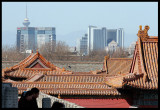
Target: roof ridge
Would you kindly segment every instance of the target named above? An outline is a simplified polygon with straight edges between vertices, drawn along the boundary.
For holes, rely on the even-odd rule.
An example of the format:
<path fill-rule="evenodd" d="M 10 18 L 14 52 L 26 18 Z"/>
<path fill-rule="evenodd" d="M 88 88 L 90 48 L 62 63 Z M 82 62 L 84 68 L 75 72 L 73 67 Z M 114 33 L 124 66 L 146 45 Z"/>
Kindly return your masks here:
<path fill-rule="evenodd" d="M 147 78 L 148 76 L 145 69 L 144 58 L 143 48 L 142 41 L 139 37 L 138 40 L 138 44 L 139 42 L 138 46 L 137 50 L 138 48 L 138 57 L 139 55 L 138 60 L 139 60 L 138 63 L 139 66 L 137 66 L 141 68 L 138 68 L 139 73 L 144 73 L 143 79 L 145 80 L 143 81 L 147 81 Z"/>

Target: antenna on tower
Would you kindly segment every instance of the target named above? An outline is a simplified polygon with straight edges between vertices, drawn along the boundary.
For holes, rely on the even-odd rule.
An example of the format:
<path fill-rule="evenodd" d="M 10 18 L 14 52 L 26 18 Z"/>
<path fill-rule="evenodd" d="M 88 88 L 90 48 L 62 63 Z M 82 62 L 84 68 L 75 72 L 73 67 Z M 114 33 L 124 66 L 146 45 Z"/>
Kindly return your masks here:
<path fill-rule="evenodd" d="M 27 2 L 26 4 L 26 19 L 27 17 Z"/>
<path fill-rule="evenodd" d="M 27 2 L 26 4 L 26 18 L 24 20 L 23 25 L 27 27 L 28 27 L 30 23 L 28 18 L 27 17 Z"/>

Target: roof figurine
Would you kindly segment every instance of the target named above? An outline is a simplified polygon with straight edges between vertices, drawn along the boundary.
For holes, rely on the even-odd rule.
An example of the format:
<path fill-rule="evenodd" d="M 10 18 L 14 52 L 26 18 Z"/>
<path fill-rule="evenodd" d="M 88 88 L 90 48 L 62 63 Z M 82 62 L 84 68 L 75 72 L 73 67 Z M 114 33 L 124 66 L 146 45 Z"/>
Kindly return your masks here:
<path fill-rule="evenodd" d="M 38 48 L 36 51 L 37 55 L 39 55 Z"/>
<path fill-rule="evenodd" d="M 60 92 L 58 95 L 58 99 L 61 99 Z"/>
<path fill-rule="evenodd" d="M 148 30 L 151 28 L 147 25 L 146 25 L 143 31 L 142 28 L 142 24 L 141 26 L 140 24 L 139 29 L 137 36 L 140 38 L 142 38 L 140 39 L 145 41 L 149 38 L 148 34 Z"/>

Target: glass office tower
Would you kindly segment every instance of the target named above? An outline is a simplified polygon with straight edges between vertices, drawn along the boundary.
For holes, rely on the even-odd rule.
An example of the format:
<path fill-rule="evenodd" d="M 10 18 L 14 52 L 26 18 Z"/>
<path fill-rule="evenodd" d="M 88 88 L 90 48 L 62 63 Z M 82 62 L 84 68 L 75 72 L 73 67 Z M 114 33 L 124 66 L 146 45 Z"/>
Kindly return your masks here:
<path fill-rule="evenodd" d="M 36 49 L 40 49 L 42 45 L 45 45 L 46 43 L 50 43 L 51 47 L 56 43 L 56 31 L 54 27 L 18 27 L 17 30 L 17 48 L 20 52 L 24 52 L 24 54 L 27 50 L 31 50 L 36 51 Z"/>

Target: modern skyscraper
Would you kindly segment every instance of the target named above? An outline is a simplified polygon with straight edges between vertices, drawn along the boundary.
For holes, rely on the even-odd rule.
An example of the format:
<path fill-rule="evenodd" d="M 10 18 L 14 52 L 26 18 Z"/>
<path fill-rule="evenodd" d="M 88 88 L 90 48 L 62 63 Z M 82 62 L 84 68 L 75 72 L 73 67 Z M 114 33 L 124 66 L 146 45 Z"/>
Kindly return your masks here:
<path fill-rule="evenodd" d="M 109 43 L 114 40 L 116 43 L 117 41 L 117 29 L 107 29 L 107 34 L 106 39 L 107 45 L 106 45 L 107 47 Z"/>
<path fill-rule="evenodd" d="M 123 28 L 118 28 L 117 31 L 117 42 L 120 48 L 121 46 L 123 49 L 124 45 L 124 32 Z"/>
<path fill-rule="evenodd" d="M 94 26 L 94 27 L 89 26 L 88 31 L 88 53 L 90 53 L 92 51 L 100 50 L 104 50 L 105 46 L 106 32 L 106 28 L 105 27 L 101 28 L 98 28 Z"/>
<path fill-rule="evenodd" d="M 108 46 L 109 43 L 114 40 L 114 41 L 118 43 L 118 46 L 123 48 L 124 46 L 124 33 L 123 28 L 120 28 L 116 29 L 107 29 L 106 39 L 106 43 L 107 42 L 105 46 Z"/>
<path fill-rule="evenodd" d="M 50 44 L 52 50 L 54 46 L 53 46 L 56 42 L 56 32 L 55 27 L 29 27 L 29 23 L 30 24 L 28 17 L 27 19 L 27 5 L 26 8 L 26 18 L 25 18 L 23 23 L 24 27 L 17 27 L 17 50 L 21 52 L 25 52 L 24 53 L 29 50 L 37 51 L 35 50 L 38 49 L 43 45 L 48 43 L 49 44 Z"/>
<path fill-rule="evenodd" d="M 91 37 L 92 33 L 91 35 L 91 30 L 94 28 L 96 28 L 96 26 L 91 26 L 91 24 L 88 28 L 88 43 L 87 50 L 87 54 L 89 54 L 91 50 L 91 45 L 93 48 L 92 44 L 93 46 L 93 38 Z M 91 42 L 92 42 L 92 43 L 91 44 Z"/>
<path fill-rule="evenodd" d="M 77 49 L 80 54 L 85 55 L 87 54 L 87 50 L 88 38 L 87 36 L 89 35 L 85 34 L 85 36 L 78 40 L 77 43 Z"/>
<path fill-rule="evenodd" d="M 98 50 L 105 50 L 105 46 L 106 48 L 110 42 L 114 40 L 116 43 L 117 41 L 118 46 L 123 48 L 124 44 L 124 32 L 122 28 L 116 29 L 106 29 L 105 27 L 101 28 L 97 28 L 96 26 L 89 26 L 88 29 L 88 44 L 87 49 L 88 55 L 91 51 Z"/>
<path fill-rule="evenodd" d="M 38 50 L 41 46 L 47 44 L 45 43 L 49 43 L 52 48 L 53 46 L 56 42 L 56 31 L 54 27 L 36 27 L 36 32 L 37 34 L 36 35 L 37 39 L 36 37 L 37 42 L 36 40 L 37 44 L 37 45 Z"/>

